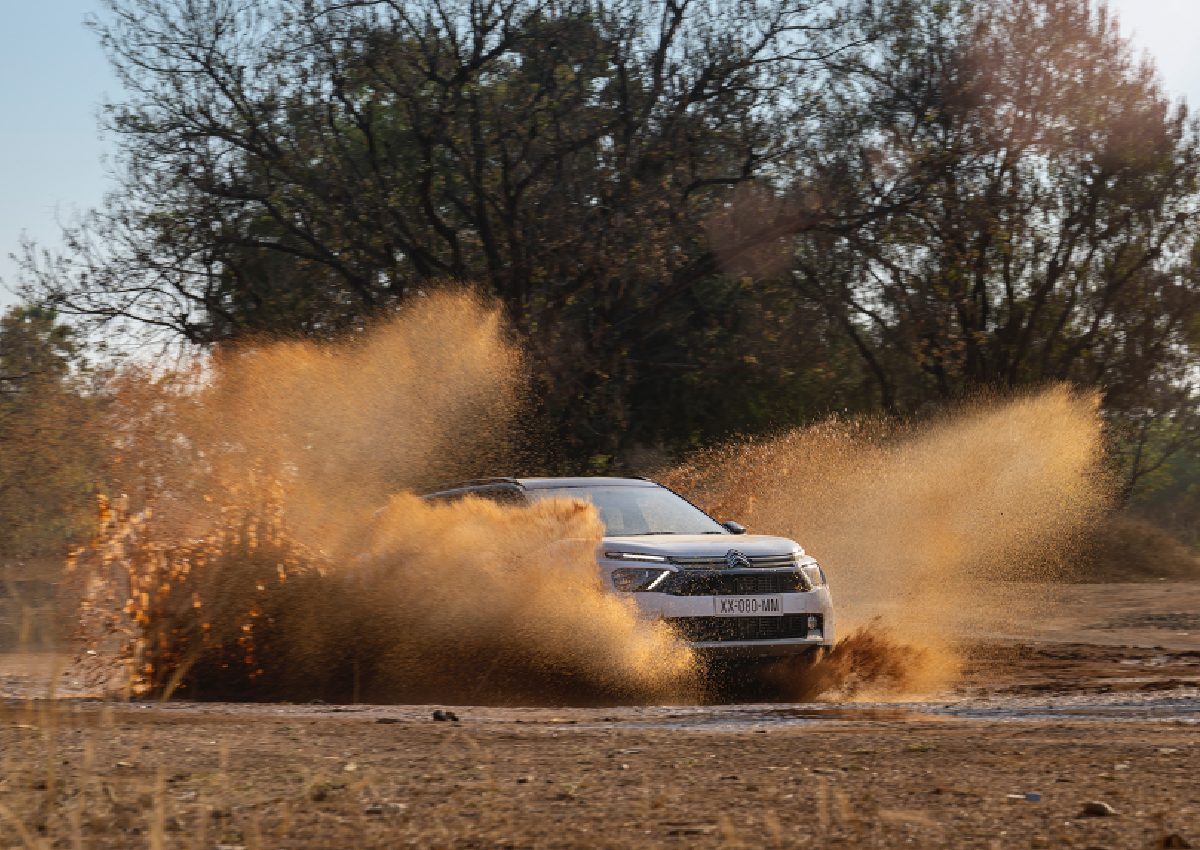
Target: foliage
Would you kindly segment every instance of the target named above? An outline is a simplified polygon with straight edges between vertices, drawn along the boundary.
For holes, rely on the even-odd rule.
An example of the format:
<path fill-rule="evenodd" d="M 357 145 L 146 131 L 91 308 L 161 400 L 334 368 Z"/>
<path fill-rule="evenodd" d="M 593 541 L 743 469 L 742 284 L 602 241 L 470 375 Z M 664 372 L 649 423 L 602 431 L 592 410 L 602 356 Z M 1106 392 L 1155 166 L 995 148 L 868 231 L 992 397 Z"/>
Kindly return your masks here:
<path fill-rule="evenodd" d="M 1156 525 L 1169 530 L 1181 540 L 1200 553 L 1200 451 L 1194 445 L 1175 451 L 1179 441 L 1178 435 L 1168 432 L 1157 439 L 1148 441 L 1148 453 L 1154 466 L 1153 472 L 1144 480 L 1137 482 L 1138 489 L 1130 505 L 1132 511 L 1153 521 Z"/>
<path fill-rule="evenodd" d="M 1160 92 L 1151 66 L 1138 63 L 1111 21 L 1083 0 L 1003 0 L 971 6 L 895 1 L 879 5 L 879 23 L 889 35 L 876 52 L 857 55 L 841 67 L 831 97 L 863 104 L 843 122 L 826 125 L 824 173 L 842 185 L 842 205 L 889 192 L 898 174 L 923 186 L 919 198 L 842 236 L 810 240 L 798 254 L 799 285 L 827 308 L 853 339 L 874 377 L 883 408 L 906 410 L 989 386 L 1005 389 L 1057 380 L 1103 388 L 1108 410 L 1165 409 L 1149 397 L 1176 378 L 1183 362 L 1196 362 L 1185 337 L 1200 308 L 1195 242 L 1200 155 L 1194 125 Z"/>
<path fill-rule="evenodd" d="M 1158 462 L 1196 441 L 1200 144 L 1183 107 L 1170 103 L 1109 17 L 1085 0 L 671 1 L 415 0 L 407 2 L 113 0 L 97 30 L 129 93 L 107 113 L 121 146 L 121 186 L 105 207 L 72 231 L 66 255 L 26 258 L 30 294 L 73 314 L 158 329 L 204 346 L 251 335 L 332 335 L 449 281 L 468 281 L 500 299 L 531 353 L 532 395 L 541 404 L 538 466 L 600 469 L 647 445 L 675 452 L 737 432 L 761 432 L 839 410 L 912 413 L 975 393 L 1062 381 L 1101 389 L 1133 493 Z M 1147 454 L 1137 448 L 1163 428 L 1179 438 L 1173 448 Z"/>
<path fill-rule="evenodd" d="M 445 280 L 475 281 L 500 297 L 533 351 L 550 439 L 564 458 L 611 456 L 630 441 L 683 440 L 731 427 L 719 404 L 727 386 L 710 375 L 712 365 L 740 361 L 747 324 L 779 336 L 792 316 L 765 315 L 755 291 L 721 272 L 705 228 L 733 185 L 792 170 L 820 60 L 811 34 L 835 27 L 837 16 L 811 0 L 693 3 L 492 2 L 313 3 L 285 0 L 262 4 L 139 1 L 115 4 L 99 32 L 131 94 L 109 114 L 124 150 L 123 192 L 72 237 L 72 253 L 44 270 L 40 287 L 67 311 L 163 327 L 201 344 L 254 333 L 329 335 Z M 693 392 L 673 395 L 684 417 L 657 416 L 650 434 L 630 406 L 655 396 L 664 374 L 679 377 Z M 831 403 L 799 387 L 813 383 L 802 362 L 822 349 L 811 332 L 796 337 L 803 355 L 782 367 L 804 407 Z M 728 234 L 721 254 L 735 258 L 770 238 L 755 230 Z M 779 232 L 797 232 L 812 222 L 793 216 Z M 761 407 L 769 402 L 762 390 L 745 403 Z"/>
<path fill-rule="evenodd" d="M 72 372 L 78 353 L 78 345 L 70 329 L 56 321 L 54 313 L 37 308 L 13 307 L 0 318 L 0 517 L 0 561 L 63 555 L 69 542 L 89 529 L 89 493 L 94 485 L 100 446 L 93 429 L 95 406 L 81 391 Z"/>

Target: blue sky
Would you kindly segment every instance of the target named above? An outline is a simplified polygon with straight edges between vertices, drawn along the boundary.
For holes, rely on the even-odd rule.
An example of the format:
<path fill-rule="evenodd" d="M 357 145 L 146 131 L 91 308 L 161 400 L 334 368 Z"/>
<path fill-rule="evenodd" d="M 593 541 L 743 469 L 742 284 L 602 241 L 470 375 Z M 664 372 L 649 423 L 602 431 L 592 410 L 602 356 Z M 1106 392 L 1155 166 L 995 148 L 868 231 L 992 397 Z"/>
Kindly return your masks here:
<path fill-rule="evenodd" d="M 92 33 L 83 26 L 85 17 L 102 11 L 98 0 L 0 0 L 0 239 L 0 281 L 12 285 L 18 269 L 7 255 L 17 251 L 22 232 L 49 248 L 59 245 L 59 223 L 99 204 L 108 185 L 105 157 L 108 150 L 97 128 L 97 111 L 106 97 L 118 97 L 121 92 Z M 1120 15 L 1124 30 L 1155 59 L 1168 89 L 1200 108 L 1200 53 L 1196 40 L 1200 31 L 1200 0 L 1110 0 L 1109 6 Z M 0 304 L 11 302 L 11 295 L 0 289 Z"/>
<path fill-rule="evenodd" d="M 57 220 L 99 204 L 106 186 L 102 144 L 96 121 L 99 105 L 106 95 L 117 95 L 120 90 L 92 33 L 83 26 L 84 17 L 101 9 L 97 0 L 0 0 L 0 237 L 0 276 L 6 284 L 14 280 L 17 271 L 7 255 L 16 251 L 22 232 L 51 247 L 59 243 Z M 0 301 L 9 300 L 7 293 L 0 292 Z"/>

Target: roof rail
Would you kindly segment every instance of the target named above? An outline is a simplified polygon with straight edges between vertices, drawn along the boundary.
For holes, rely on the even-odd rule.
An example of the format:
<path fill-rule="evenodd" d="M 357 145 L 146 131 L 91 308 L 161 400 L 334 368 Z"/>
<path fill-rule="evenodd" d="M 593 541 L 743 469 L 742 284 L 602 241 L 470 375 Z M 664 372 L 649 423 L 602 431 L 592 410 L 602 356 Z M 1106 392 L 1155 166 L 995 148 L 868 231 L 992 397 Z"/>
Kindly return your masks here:
<path fill-rule="evenodd" d="M 491 484 L 510 484 L 516 486 L 521 486 L 519 481 L 510 477 L 490 477 L 488 478 L 478 478 L 439 486 L 423 491 L 426 493 L 431 493 L 465 488 L 475 486 L 481 486 Z"/>

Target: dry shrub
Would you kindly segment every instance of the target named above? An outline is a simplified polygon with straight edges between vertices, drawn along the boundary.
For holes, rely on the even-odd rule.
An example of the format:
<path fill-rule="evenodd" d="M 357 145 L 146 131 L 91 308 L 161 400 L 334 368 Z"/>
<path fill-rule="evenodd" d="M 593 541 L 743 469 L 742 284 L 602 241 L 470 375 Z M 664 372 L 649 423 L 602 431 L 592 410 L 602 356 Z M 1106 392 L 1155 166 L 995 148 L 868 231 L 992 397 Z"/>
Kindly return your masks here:
<path fill-rule="evenodd" d="M 1119 513 L 1110 517 L 1095 533 L 1081 552 L 1077 571 L 1072 576 L 1081 582 L 1133 582 L 1166 579 L 1186 581 L 1200 581 L 1200 557 L 1193 551 L 1168 532 L 1146 520 L 1126 513 Z"/>

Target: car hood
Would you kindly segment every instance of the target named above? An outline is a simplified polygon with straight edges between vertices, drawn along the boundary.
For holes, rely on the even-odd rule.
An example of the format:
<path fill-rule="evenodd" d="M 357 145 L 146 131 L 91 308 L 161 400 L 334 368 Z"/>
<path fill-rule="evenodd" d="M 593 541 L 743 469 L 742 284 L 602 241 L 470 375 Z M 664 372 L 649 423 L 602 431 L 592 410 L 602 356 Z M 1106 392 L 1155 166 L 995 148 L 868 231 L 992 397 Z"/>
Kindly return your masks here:
<path fill-rule="evenodd" d="M 676 557 L 723 557 L 729 550 L 736 550 L 750 557 L 781 556 L 804 550 L 797 543 L 787 538 L 764 535 L 701 534 L 697 535 L 671 534 L 603 537 L 601 552 L 608 551 Z"/>

